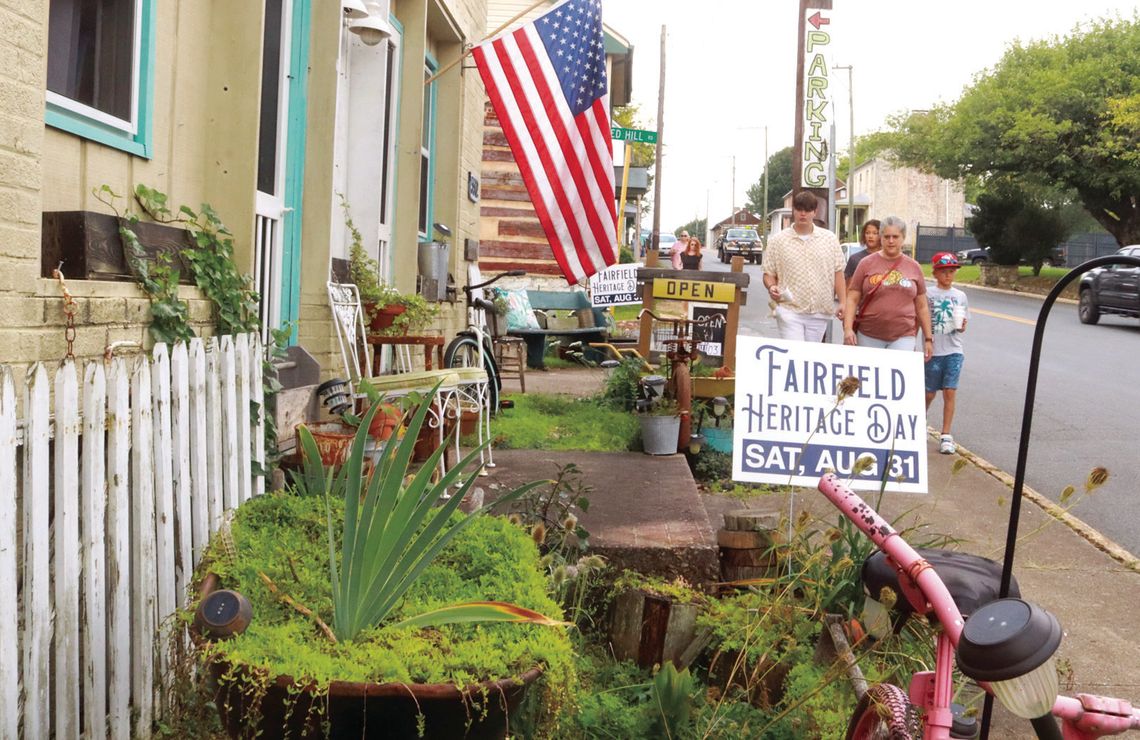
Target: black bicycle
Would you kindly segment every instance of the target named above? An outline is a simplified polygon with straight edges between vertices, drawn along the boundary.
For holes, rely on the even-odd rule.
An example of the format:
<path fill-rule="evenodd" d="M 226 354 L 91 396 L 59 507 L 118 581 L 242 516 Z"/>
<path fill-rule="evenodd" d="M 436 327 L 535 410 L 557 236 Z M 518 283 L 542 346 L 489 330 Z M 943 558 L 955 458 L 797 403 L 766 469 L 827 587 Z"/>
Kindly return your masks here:
<path fill-rule="evenodd" d="M 526 274 L 524 270 L 512 270 L 500 274 L 489 280 L 472 285 L 463 285 L 467 306 L 467 328 L 459 333 L 447 346 L 444 356 L 445 367 L 459 368 L 464 367 L 483 368 L 488 375 L 488 406 L 491 414 L 496 414 L 500 408 L 501 379 L 495 358 L 491 338 L 486 329 L 485 311 L 494 309 L 493 303 L 481 297 L 473 296 L 473 292 L 491 285 L 504 277 L 520 277 Z"/>

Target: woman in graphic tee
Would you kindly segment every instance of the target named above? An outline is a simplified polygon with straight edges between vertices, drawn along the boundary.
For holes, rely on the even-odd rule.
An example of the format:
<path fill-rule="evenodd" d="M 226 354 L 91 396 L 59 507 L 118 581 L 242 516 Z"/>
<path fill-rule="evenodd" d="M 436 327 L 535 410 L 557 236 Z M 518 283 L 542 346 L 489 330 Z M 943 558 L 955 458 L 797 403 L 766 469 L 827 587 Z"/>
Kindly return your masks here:
<path fill-rule="evenodd" d="M 907 226 L 901 218 L 892 216 L 882 219 L 880 233 L 881 249 L 860 261 L 848 286 L 844 316 L 844 344 L 910 350 L 916 349 L 916 334 L 920 328 L 924 337 L 923 350 L 925 359 L 929 361 L 932 351 L 932 330 L 924 276 L 917 262 L 901 252 Z"/>

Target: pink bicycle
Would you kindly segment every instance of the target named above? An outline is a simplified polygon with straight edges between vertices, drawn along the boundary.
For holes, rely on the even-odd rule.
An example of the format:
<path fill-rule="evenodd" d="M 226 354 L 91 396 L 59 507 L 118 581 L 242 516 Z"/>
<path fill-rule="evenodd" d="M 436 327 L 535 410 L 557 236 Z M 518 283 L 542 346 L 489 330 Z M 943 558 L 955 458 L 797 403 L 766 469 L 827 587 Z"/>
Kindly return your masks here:
<path fill-rule="evenodd" d="M 1061 628 L 1053 614 L 1019 598 L 998 599 L 1001 565 L 979 556 L 940 550 L 915 551 L 880 515 L 831 473 L 822 477 L 817 488 L 880 549 L 863 567 L 863 582 L 869 594 L 865 613 L 869 633 L 889 631 L 893 617 L 874 598 L 885 585 L 899 595 L 892 607 L 895 621 L 915 612 L 936 620 L 942 627 L 937 636 L 935 670 L 914 673 L 907 692 L 891 684 L 874 685 L 859 702 L 848 726 L 847 740 L 938 740 L 975 735 L 977 726 L 951 703 L 954 659 L 961 672 L 998 698 L 1013 714 L 1030 720 L 1040 739 L 1086 740 L 1140 729 L 1140 712 L 1124 700 L 1093 695 L 1061 696 L 1053 656 L 1061 640 Z"/>

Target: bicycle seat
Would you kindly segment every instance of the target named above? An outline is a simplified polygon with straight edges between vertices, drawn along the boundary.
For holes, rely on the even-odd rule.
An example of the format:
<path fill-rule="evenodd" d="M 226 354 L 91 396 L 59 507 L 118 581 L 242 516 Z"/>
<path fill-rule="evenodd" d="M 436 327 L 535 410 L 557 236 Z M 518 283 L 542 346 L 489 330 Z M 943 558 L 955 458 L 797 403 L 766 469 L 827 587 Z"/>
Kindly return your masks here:
<path fill-rule="evenodd" d="M 1002 566 L 993 560 L 972 554 L 940 549 L 918 548 L 917 552 L 929 563 L 946 586 L 964 617 L 968 616 L 979 607 L 999 597 Z M 898 574 L 888 561 L 885 553 L 879 550 L 864 561 L 861 576 L 865 590 L 877 600 L 883 587 L 891 588 L 897 598 L 890 610 L 895 614 L 894 625 L 896 633 L 914 609 L 899 587 Z M 1011 578 L 1009 597 L 1020 597 L 1020 591 L 1015 578 Z"/>

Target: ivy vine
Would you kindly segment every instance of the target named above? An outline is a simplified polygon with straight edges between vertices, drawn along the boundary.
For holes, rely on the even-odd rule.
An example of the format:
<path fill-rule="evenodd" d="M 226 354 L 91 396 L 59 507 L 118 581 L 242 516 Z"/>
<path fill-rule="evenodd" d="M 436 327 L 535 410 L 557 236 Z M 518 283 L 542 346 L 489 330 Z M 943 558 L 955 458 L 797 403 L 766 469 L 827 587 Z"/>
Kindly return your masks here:
<path fill-rule="evenodd" d="M 141 184 L 135 188 L 134 201 L 150 221 L 184 228 L 191 236 L 191 244 L 181 251 L 196 285 L 212 303 L 215 328 L 218 335 L 233 335 L 259 331 L 259 295 L 254 289 L 252 278 L 238 269 L 233 257 L 234 247 L 232 235 L 210 204 L 203 204 L 197 212 L 184 204 L 172 211 L 165 193 Z M 116 215 L 128 265 L 150 300 L 151 323 L 149 329 L 154 341 L 171 344 L 196 337 L 190 322 L 189 306 L 179 295 L 180 272 L 169 252 L 159 252 L 152 261 L 145 253 L 134 229 L 141 217 L 128 209 L 120 210 L 116 203 L 123 198 L 105 184 L 93 191 L 94 197 L 109 207 Z M 292 324 L 272 331 L 272 341 L 262 359 L 264 405 L 269 408 L 274 396 L 281 390 L 273 360 L 283 356 L 292 332 Z M 264 415 L 266 460 L 274 464 L 279 458 L 276 423 L 272 413 Z M 262 409 L 251 401 L 253 419 Z M 268 470 L 255 470 L 257 475 L 266 475 Z"/>

